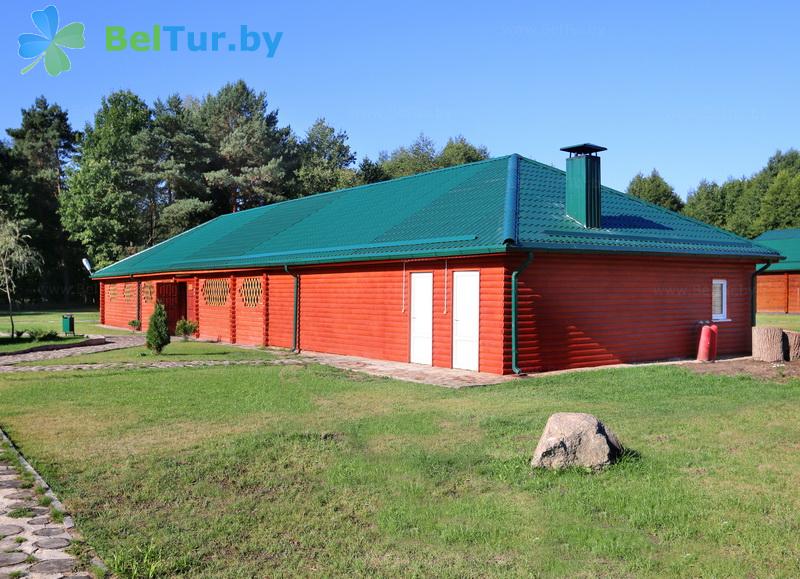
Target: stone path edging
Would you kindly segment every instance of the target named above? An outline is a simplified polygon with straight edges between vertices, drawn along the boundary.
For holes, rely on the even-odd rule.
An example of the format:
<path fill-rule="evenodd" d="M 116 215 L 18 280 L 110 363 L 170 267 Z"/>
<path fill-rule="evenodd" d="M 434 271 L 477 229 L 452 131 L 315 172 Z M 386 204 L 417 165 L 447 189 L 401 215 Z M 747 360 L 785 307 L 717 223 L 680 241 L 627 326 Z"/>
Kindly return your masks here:
<path fill-rule="evenodd" d="M 27 354 L 37 352 L 64 350 L 73 348 L 100 345 L 108 342 L 104 336 L 88 336 L 87 339 L 77 342 L 72 342 L 64 344 L 47 344 L 16 351 L 0 353 L 0 363 L 3 363 L 3 359 L 8 356 L 14 356 Z"/>
<path fill-rule="evenodd" d="M 104 343 L 92 345 L 75 346 L 71 348 L 63 348 L 52 350 L 37 351 L 25 353 L 10 353 L 4 356 L 0 357 L 0 372 L 3 367 L 22 362 L 57 359 L 80 355 L 144 345 L 145 340 L 142 335 L 133 335 L 110 336 L 104 337 Z"/>
<path fill-rule="evenodd" d="M 291 359 L 266 359 L 264 360 L 193 360 L 181 361 L 131 362 L 119 362 L 76 364 L 66 364 L 31 366 L 0 366 L 0 373 L 39 372 L 50 372 L 96 370 L 180 368 L 193 368 L 223 366 L 248 366 L 271 365 L 301 365 L 302 361 Z"/>
<path fill-rule="evenodd" d="M 76 558 L 64 551 L 74 540 L 80 538 L 74 527 L 74 521 L 50 487 L 20 452 L 2 429 L 0 429 L 0 440 L 9 452 L 14 454 L 21 467 L 33 477 L 36 485 L 44 489 L 44 495 L 51 500 L 49 507 L 29 506 L 36 497 L 35 492 L 24 488 L 20 475 L 12 466 L 0 465 L 0 543 L 3 547 L 0 556 L 0 576 L 6 576 L 16 572 L 24 573 L 24 577 L 43 579 L 67 578 L 78 579 L 87 579 L 91 577 Z M 16 508 L 29 508 L 35 516 L 16 518 L 9 517 L 7 513 Z M 50 519 L 51 508 L 64 513 L 63 522 L 57 523 Z M 108 567 L 94 554 L 90 564 L 106 572 Z M 26 539 L 18 543 L 17 538 Z"/>

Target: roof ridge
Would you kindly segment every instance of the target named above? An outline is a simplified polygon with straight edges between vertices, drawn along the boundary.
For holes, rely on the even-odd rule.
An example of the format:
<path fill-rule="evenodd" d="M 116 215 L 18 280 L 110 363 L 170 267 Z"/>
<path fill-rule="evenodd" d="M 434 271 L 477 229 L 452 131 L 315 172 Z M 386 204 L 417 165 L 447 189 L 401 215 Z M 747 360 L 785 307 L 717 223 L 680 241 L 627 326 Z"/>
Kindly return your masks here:
<path fill-rule="evenodd" d="M 659 205 L 629 194 L 601 184 L 601 188 L 613 194 L 623 196 L 626 198 L 654 208 L 664 213 L 676 216 L 682 219 L 711 229 L 737 239 L 742 239 L 753 244 L 753 240 L 748 239 L 731 232 L 689 216 L 681 212 L 673 211 Z M 522 158 L 527 161 L 562 174 L 566 174 L 566 171 L 553 166 L 542 163 L 533 159 Z"/>
<path fill-rule="evenodd" d="M 765 231 L 753 240 L 757 240 L 761 239 L 765 240 L 769 240 L 775 236 L 775 234 L 783 234 L 791 232 L 795 232 L 800 234 L 800 228 L 796 227 L 785 227 L 787 228 L 773 229 Z M 776 239 L 793 239 L 783 235 L 779 235 Z"/>
<path fill-rule="evenodd" d="M 196 230 L 208 225 L 213 222 L 218 220 L 226 215 L 230 215 L 231 214 L 226 214 L 215 217 L 173 236 L 166 239 L 153 245 L 140 250 L 135 253 L 125 257 L 94 272 L 93 276 L 112 266 L 114 266 L 138 256 L 144 253 L 149 252 L 165 244 Z"/>
<path fill-rule="evenodd" d="M 673 211 L 659 205 L 627 193 L 621 192 L 609 187 L 603 187 L 613 194 L 620 196 L 624 196 L 639 203 L 652 207 L 660 211 L 677 217 L 685 221 L 702 226 L 738 240 L 743 240 L 754 245 L 754 241 L 698 219 L 688 216 L 681 212 Z"/>
<path fill-rule="evenodd" d="M 465 167 L 494 162 L 509 158 L 512 154 L 500 156 L 462 164 L 439 168 L 427 171 L 376 182 L 363 184 L 336 190 L 312 193 L 303 196 L 263 205 L 236 212 L 228 213 L 218 217 L 223 217 L 258 210 L 264 210 L 313 197 L 314 198 L 351 191 L 374 186 L 390 182 L 395 183 L 401 181 L 422 177 L 441 172 L 458 170 Z"/>

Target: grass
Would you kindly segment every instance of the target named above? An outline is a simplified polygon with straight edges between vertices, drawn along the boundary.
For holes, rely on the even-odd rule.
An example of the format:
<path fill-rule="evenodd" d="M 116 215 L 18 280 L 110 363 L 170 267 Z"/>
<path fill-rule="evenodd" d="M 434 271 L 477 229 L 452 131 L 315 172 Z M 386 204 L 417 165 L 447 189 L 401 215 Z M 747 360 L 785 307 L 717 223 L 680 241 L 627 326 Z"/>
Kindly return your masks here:
<path fill-rule="evenodd" d="M 9 511 L 6 515 L 11 518 L 29 518 L 34 516 L 33 511 L 29 508 L 17 508 Z"/>
<path fill-rule="evenodd" d="M 782 328 L 788 330 L 800 331 L 800 315 L 784 314 L 757 314 L 757 325 L 762 326 L 773 326 Z"/>
<path fill-rule="evenodd" d="M 675 366 L 607 370 L 530 379 L 493 387 L 456 391 L 351 374 L 321 366 L 269 366 L 47 374 L 8 374 L 0 377 L 0 422 L 65 503 L 85 538 L 119 577 L 228 577 L 313 575 L 440 576 L 797 576 L 800 572 L 800 452 L 800 383 L 776 384 L 740 377 L 699 375 Z M 602 417 L 635 453 L 599 475 L 577 471 L 532 473 L 528 463 L 548 415 L 556 411 L 587 411 Z"/>
<path fill-rule="evenodd" d="M 223 344 L 191 341 L 184 342 L 174 337 L 172 343 L 165 348 L 161 354 L 157 355 L 142 347 L 127 348 L 96 353 L 72 356 L 65 358 L 25 362 L 19 365 L 50 365 L 73 364 L 111 363 L 170 361 L 174 362 L 196 360 L 240 360 L 269 359 L 273 357 L 271 353 L 262 349 L 248 349 Z"/>
<path fill-rule="evenodd" d="M 54 339 L 36 340 L 27 337 L 19 338 L 13 338 L 0 336 L 0 354 L 5 354 L 40 346 L 47 346 L 57 344 L 62 345 L 79 342 L 85 340 L 84 336 L 70 337 L 59 337 Z"/>
<path fill-rule="evenodd" d="M 19 330 L 28 329 L 54 329 L 60 333 L 62 329 L 62 314 L 71 313 L 75 316 L 75 331 L 79 334 L 119 335 L 129 333 L 129 331 L 105 328 L 99 325 L 99 311 L 95 309 L 76 309 L 70 310 L 25 311 L 14 314 L 15 328 Z M 0 332 L 9 333 L 11 329 L 7 313 L 4 315 L 0 314 Z"/>

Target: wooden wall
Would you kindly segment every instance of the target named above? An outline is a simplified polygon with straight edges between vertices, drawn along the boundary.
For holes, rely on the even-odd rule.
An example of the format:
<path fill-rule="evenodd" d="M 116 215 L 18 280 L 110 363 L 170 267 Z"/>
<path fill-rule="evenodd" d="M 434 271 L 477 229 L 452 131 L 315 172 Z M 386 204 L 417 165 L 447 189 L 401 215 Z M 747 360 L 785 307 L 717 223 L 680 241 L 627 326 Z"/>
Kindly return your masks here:
<path fill-rule="evenodd" d="M 200 273 L 188 280 L 194 289 L 187 288 L 187 316 L 200 322 L 199 338 L 249 344 L 293 348 L 294 272 L 300 275 L 299 341 L 300 349 L 406 362 L 409 358 L 410 273 L 432 271 L 434 284 L 433 366 L 452 367 L 452 282 L 454 270 L 480 270 L 480 371 L 511 373 L 511 273 L 525 257 L 500 255 L 459 259 L 436 259 L 400 262 L 290 268 L 290 272 L 271 270 L 213 275 Z M 527 372 L 631 362 L 691 357 L 696 353 L 700 322 L 711 319 L 711 279 L 728 279 L 728 309 L 730 321 L 720 322 L 720 355 L 750 352 L 750 277 L 754 264 L 720 260 L 538 253 L 519 281 L 519 364 Z M 107 324 L 123 327 L 135 317 L 136 303 L 121 301 L 109 288 L 130 282 L 103 282 L 103 315 Z M 252 278 L 259 278 L 263 294 L 258 305 L 245 305 L 241 290 Z M 224 303 L 208 301 L 202 289 L 211 279 L 228 286 Z M 142 317 L 149 316 L 151 305 L 140 302 Z"/>
<path fill-rule="evenodd" d="M 757 275 L 757 312 L 762 313 L 800 313 L 800 274 L 788 272 L 782 273 L 766 273 Z"/>
<path fill-rule="evenodd" d="M 231 276 L 225 275 L 217 276 L 200 276 L 198 285 L 199 289 L 198 309 L 199 327 L 199 339 L 231 342 L 233 337 L 232 329 L 233 299 L 234 284 Z M 213 284 L 214 292 L 209 291 Z"/>
<path fill-rule="evenodd" d="M 519 289 L 520 327 L 520 367 L 530 372 L 620 363 L 695 357 L 697 351 L 700 323 L 711 319 L 711 279 L 728 279 L 728 321 L 719 323 L 719 355 L 750 353 L 750 279 L 755 264 L 718 260 L 587 255 L 546 253 L 536 254 L 532 263 L 520 277 Z"/>
<path fill-rule="evenodd" d="M 104 324 L 121 328 L 129 328 L 128 323 L 133 320 L 138 319 L 138 285 L 136 281 L 120 281 L 116 282 L 104 282 L 102 286 L 103 296 L 102 303 L 104 310 L 101 315 L 101 319 Z"/>
<path fill-rule="evenodd" d="M 452 293 L 453 271 L 476 270 L 481 273 L 480 286 L 479 367 L 481 371 L 501 373 L 503 365 L 503 349 L 502 336 L 504 320 L 503 299 L 505 268 L 501 257 L 415 261 L 406 262 L 405 270 L 402 263 L 368 264 L 310 269 L 301 273 L 300 344 L 301 349 L 405 362 L 409 361 L 410 303 L 410 274 L 416 272 L 433 272 L 433 366 L 452 367 Z"/>

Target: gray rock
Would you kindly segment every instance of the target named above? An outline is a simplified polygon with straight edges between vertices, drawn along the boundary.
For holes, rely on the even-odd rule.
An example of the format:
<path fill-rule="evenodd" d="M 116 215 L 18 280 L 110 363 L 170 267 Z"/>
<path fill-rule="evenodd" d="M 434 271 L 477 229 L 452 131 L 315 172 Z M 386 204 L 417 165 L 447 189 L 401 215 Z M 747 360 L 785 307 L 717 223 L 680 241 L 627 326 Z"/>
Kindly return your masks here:
<path fill-rule="evenodd" d="M 582 413 L 556 413 L 549 417 L 542 436 L 536 448 L 531 463 L 532 467 L 558 469 L 573 467 L 584 467 L 594 469 L 600 469 L 616 461 L 622 454 L 623 448 L 615 434 L 594 416 Z"/>
<path fill-rule="evenodd" d="M 28 490 L 23 490 L 7 495 L 6 499 L 7 498 L 13 500 L 19 500 L 30 499 L 34 498 L 33 492 Z"/>
<path fill-rule="evenodd" d="M 46 525 L 50 522 L 50 518 L 46 516 L 41 516 L 43 517 L 37 517 L 29 520 L 26 522 L 30 525 Z"/>
<path fill-rule="evenodd" d="M 31 573 L 54 574 L 69 573 L 74 569 L 76 564 L 73 559 L 54 559 L 50 560 L 44 560 L 33 565 L 29 568 Z"/>
<path fill-rule="evenodd" d="M 0 481 L 0 489 L 23 488 L 23 484 L 22 481 L 15 479 L 8 480 L 4 480 Z"/>
<path fill-rule="evenodd" d="M 62 549 L 68 546 L 71 543 L 68 539 L 56 537 L 57 538 L 48 538 L 42 539 L 33 544 L 35 547 L 41 549 Z"/>
<path fill-rule="evenodd" d="M 23 531 L 22 527 L 15 525 L 7 524 L 3 524 L 5 525 L 0 525 L 0 537 L 2 537 L 19 534 Z"/>
<path fill-rule="evenodd" d="M 28 556 L 26 553 L 16 552 L 12 552 L 10 553 L 0 553 L 0 567 L 10 566 L 17 565 L 24 562 Z"/>

